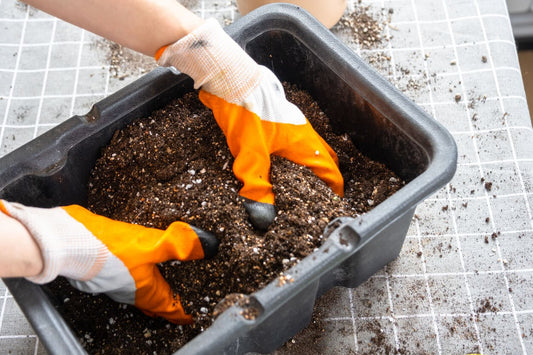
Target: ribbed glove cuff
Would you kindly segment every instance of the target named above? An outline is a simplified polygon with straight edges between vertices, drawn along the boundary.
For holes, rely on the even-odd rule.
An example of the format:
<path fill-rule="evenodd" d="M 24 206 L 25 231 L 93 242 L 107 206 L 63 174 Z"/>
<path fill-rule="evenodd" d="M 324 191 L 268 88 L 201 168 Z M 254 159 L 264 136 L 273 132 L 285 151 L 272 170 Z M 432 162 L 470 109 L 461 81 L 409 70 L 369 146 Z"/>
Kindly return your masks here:
<path fill-rule="evenodd" d="M 158 64 L 162 66 L 173 66 L 181 72 L 190 76 L 194 81 L 194 85 L 196 89 L 200 88 L 231 103 L 241 103 L 259 83 L 261 72 L 258 64 L 226 33 L 215 19 L 208 19 L 205 23 L 183 38 L 167 47 L 159 59 Z"/>
<path fill-rule="evenodd" d="M 30 281 L 41 284 L 52 281 L 59 275 L 78 280 L 90 280 L 101 270 L 109 255 L 107 247 L 87 230 L 82 224 L 75 220 L 65 211 L 61 207 L 48 209 L 29 207 L 16 203 L 11 203 L 2 200 L 3 205 L 10 216 L 16 219 L 26 227 L 40 248 L 44 263 L 44 268 L 39 275 L 26 278 Z"/>

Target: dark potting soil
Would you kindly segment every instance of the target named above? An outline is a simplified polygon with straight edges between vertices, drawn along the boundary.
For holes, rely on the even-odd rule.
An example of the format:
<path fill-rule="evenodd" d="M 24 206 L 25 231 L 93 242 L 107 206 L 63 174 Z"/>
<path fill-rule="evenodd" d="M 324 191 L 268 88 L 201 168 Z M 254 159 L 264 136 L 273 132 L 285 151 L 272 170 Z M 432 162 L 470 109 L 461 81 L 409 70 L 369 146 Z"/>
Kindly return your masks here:
<path fill-rule="evenodd" d="M 242 294 L 249 294 L 263 287 L 322 245 L 324 227 L 338 216 L 355 216 L 367 212 L 403 186 L 404 182 L 384 165 L 369 159 L 358 151 L 347 135 L 335 134 L 329 124 L 329 120 L 309 94 L 286 84 L 287 98 L 300 107 L 315 129 L 337 153 L 345 182 L 345 197 L 340 198 L 308 169 L 273 155 L 271 174 L 279 214 L 267 232 L 259 233 L 252 228 L 238 194 L 240 186 L 232 171 L 233 160 L 223 135 L 211 113 L 197 98 L 197 93 L 190 93 L 117 132 L 92 171 L 89 184 L 88 208 L 94 212 L 114 219 L 163 229 L 176 220 L 181 220 L 213 233 L 221 241 L 219 252 L 213 259 L 185 262 L 170 261 L 160 265 L 161 271 L 173 289 L 180 295 L 184 308 L 195 317 L 195 325 L 179 326 L 145 316 L 133 306 L 118 304 L 103 295 L 92 295 L 76 291 L 62 277 L 50 284 L 49 289 L 60 305 L 58 310 L 70 324 L 90 354 L 172 353 L 210 326 L 224 305 L 245 300 Z"/>

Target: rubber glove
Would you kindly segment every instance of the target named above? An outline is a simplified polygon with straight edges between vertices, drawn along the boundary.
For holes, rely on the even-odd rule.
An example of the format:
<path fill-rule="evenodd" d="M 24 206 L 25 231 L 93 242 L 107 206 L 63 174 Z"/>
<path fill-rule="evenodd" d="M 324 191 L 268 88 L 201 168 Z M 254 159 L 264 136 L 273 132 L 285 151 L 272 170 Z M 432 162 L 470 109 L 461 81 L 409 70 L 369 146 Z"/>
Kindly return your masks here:
<path fill-rule="evenodd" d="M 0 200 L 0 210 L 23 224 L 27 229 L 40 247 L 45 267 L 39 275 L 26 278 L 31 281 L 40 284 L 52 281 L 59 275 L 66 277 L 73 286 L 81 291 L 93 293 L 105 293 L 115 301 L 134 305 L 149 316 L 159 316 L 178 324 L 189 324 L 193 322 L 192 316 L 185 313 L 178 296 L 174 294 L 160 273 L 156 264 L 169 260 L 179 260 L 184 261 L 212 257 L 217 251 L 219 242 L 213 235 L 182 222 L 174 222 L 165 230 L 155 229 L 113 220 L 93 213 L 78 205 L 47 209 L 24 206 L 20 204 Z"/>
<path fill-rule="evenodd" d="M 244 204 L 255 228 L 266 229 L 275 217 L 274 196 L 270 179 L 270 154 L 275 154 L 309 168 L 339 195 L 343 196 L 343 179 L 338 167 L 338 160 L 336 155 L 326 142 L 318 135 L 300 110 L 286 99 L 282 84 L 268 68 L 258 65 L 221 27 L 216 20 L 210 19 L 195 30 L 175 43 L 161 48 L 155 56 L 159 65 L 174 67 L 192 78 L 196 89 L 201 88 L 199 95 L 201 101 L 212 110 L 218 124 L 224 133 L 231 152 L 234 157 L 233 172 L 243 185 L 239 193 L 244 199 Z"/>

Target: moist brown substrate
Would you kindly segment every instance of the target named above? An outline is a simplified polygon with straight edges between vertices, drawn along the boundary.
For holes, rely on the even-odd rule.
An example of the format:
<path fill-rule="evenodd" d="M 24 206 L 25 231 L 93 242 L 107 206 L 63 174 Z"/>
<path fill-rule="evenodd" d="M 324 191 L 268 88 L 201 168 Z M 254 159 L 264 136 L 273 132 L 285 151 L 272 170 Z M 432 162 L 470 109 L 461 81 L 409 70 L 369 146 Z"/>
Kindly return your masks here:
<path fill-rule="evenodd" d="M 88 352 L 98 354 L 173 353 L 212 324 L 214 307 L 227 295 L 251 293 L 261 288 L 320 246 L 325 239 L 322 234 L 327 224 L 338 216 L 354 216 L 367 212 L 399 189 L 403 184 L 400 178 L 381 163 L 370 160 L 359 152 L 347 136 L 333 133 L 328 120 L 315 101 L 304 91 L 286 84 L 287 98 L 301 109 L 317 131 L 337 153 L 345 182 L 345 196 L 340 198 L 308 169 L 278 157 L 272 157 L 271 179 L 276 197 L 277 217 L 267 232 L 259 233 L 252 228 L 238 194 L 240 185 L 232 173 L 233 159 L 225 140 L 210 111 L 199 102 L 196 93 L 190 93 L 117 132 L 94 167 L 90 178 L 88 208 L 94 212 L 119 220 L 163 229 L 176 220 L 186 222 L 213 233 L 221 242 L 219 252 L 214 259 L 185 262 L 166 262 L 159 267 L 171 286 L 180 296 L 184 307 L 197 320 L 193 326 L 177 326 L 160 319 L 153 319 L 144 315 L 134 307 L 118 304 L 103 295 L 85 294 L 74 289 L 61 277 L 51 284 L 49 289 L 60 305 L 58 309 L 76 332 Z"/>

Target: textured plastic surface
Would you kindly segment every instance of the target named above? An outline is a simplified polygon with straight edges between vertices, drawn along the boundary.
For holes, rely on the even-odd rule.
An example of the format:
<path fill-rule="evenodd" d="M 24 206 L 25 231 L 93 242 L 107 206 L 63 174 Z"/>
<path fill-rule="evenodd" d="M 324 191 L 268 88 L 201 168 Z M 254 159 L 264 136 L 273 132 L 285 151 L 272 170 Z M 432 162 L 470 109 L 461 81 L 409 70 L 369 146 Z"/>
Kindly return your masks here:
<path fill-rule="evenodd" d="M 244 319 L 238 306 L 228 309 L 205 331 L 179 350 L 177 354 L 240 354 L 248 352 L 270 353 L 310 323 L 315 299 L 334 286 L 355 287 L 398 256 L 417 204 L 444 185 L 452 178 L 456 168 L 457 152 L 454 140 L 446 130 L 371 68 L 324 27 L 300 8 L 284 4 L 263 6 L 226 28 L 230 34 L 256 61 L 271 68 L 282 81 L 289 81 L 308 91 L 331 119 L 336 130 L 348 133 L 358 147 L 367 155 L 386 164 L 408 182 L 403 188 L 368 213 L 356 219 L 346 217 L 337 220 L 325 245 L 287 272 L 295 281 L 279 287 L 277 279 L 252 295 L 250 304 L 259 310 L 258 318 L 251 320 Z M 0 159 L 0 198 L 43 207 L 86 202 L 88 177 L 102 147 L 107 145 L 115 131 L 193 89 L 189 78 L 172 70 L 159 68 L 96 104 L 87 115 L 74 117 L 13 152 Z M 84 353 L 75 336 L 55 309 L 41 287 L 19 279 L 4 279 L 6 284 L 49 352 L 53 354 Z"/>

